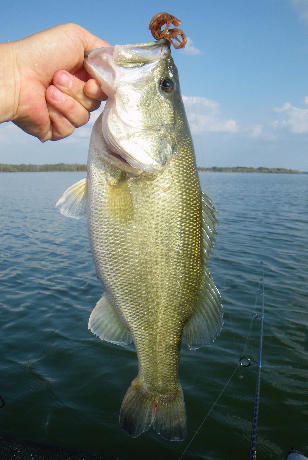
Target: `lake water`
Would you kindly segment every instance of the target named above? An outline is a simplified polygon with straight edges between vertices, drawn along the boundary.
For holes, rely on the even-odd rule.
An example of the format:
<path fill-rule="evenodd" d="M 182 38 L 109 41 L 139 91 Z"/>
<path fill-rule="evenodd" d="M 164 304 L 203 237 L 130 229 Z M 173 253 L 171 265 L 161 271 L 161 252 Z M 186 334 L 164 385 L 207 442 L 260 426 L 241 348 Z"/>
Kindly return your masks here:
<path fill-rule="evenodd" d="M 133 351 L 101 342 L 86 329 L 89 314 L 102 293 L 102 287 L 96 276 L 88 242 L 86 221 L 66 219 L 53 206 L 66 188 L 83 177 L 84 173 L 1 173 L 0 178 L 0 392 L 6 403 L 0 410 L 0 435 L 109 455 L 121 459 L 178 459 L 201 422 L 206 417 L 205 423 L 185 454 L 184 459 L 231 460 L 248 459 L 257 370 L 257 364 L 241 368 L 238 363 L 242 355 L 257 361 L 261 320 L 254 314 L 260 307 L 259 285 L 263 262 L 265 298 L 263 360 L 257 450 L 257 460 L 284 459 L 290 447 L 295 447 L 308 456 L 307 414 L 308 388 L 307 326 L 308 246 L 308 175 L 288 175 L 221 173 L 200 173 L 202 187 L 211 197 L 218 211 L 219 224 L 217 239 L 210 265 L 214 279 L 222 294 L 225 312 L 224 329 L 212 346 L 193 352 L 182 349 L 180 375 L 185 397 L 188 423 L 188 437 L 183 443 L 165 441 L 151 431 L 136 439 L 130 439 L 118 424 L 119 409 L 124 393 L 137 372 L 137 360 Z M 205 417 L 220 393 L 222 393 L 209 416 Z M 233 372 L 233 378 L 226 384 Z"/>

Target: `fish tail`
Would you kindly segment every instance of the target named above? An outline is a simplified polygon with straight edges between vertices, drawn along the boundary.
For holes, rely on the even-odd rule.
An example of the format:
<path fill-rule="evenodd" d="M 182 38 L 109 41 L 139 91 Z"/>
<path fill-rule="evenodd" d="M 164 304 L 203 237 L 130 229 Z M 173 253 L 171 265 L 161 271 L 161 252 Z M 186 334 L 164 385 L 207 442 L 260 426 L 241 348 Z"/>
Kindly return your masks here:
<path fill-rule="evenodd" d="M 160 396 L 154 406 L 155 412 L 152 428 L 165 439 L 172 441 L 182 441 L 186 435 L 186 414 L 182 388 L 178 383 L 176 391 L 171 394 L 167 394 Z"/>
<path fill-rule="evenodd" d="M 184 439 L 186 434 L 186 417 L 183 393 L 180 385 L 178 383 L 178 388 L 173 392 L 169 394 L 160 394 L 148 391 L 138 377 L 131 383 L 123 400 L 120 412 L 120 425 L 127 431 L 130 436 L 134 437 L 138 436 L 151 427 L 165 439 L 172 441 L 180 441 Z"/>

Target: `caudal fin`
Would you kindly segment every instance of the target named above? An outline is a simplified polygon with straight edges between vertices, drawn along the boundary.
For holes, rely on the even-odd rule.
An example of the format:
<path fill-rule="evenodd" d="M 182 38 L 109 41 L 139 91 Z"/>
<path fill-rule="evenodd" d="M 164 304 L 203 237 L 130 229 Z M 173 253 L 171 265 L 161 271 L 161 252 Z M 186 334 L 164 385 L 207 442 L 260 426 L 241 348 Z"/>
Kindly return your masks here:
<path fill-rule="evenodd" d="M 180 384 L 174 393 L 166 394 L 150 393 L 143 385 L 137 377 L 131 384 L 123 400 L 120 412 L 120 425 L 133 437 L 137 437 L 151 427 L 165 439 L 172 441 L 180 441 L 184 439 L 186 434 L 186 418 L 183 394 Z"/>

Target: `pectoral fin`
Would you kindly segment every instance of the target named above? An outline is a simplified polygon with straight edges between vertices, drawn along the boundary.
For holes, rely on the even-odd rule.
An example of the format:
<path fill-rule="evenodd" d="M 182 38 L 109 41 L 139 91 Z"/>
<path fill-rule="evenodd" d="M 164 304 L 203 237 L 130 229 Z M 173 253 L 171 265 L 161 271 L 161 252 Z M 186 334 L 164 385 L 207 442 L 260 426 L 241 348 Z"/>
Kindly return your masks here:
<path fill-rule="evenodd" d="M 197 349 L 205 345 L 212 343 L 220 332 L 223 324 L 223 312 L 220 293 L 216 287 L 209 272 L 206 269 L 199 297 L 197 301 L 192 315 L 184 327 L 184 334 L 188 348 L 191 349 Z"/>
<path fill-rule="evenodd" d="M 121 345 L 127 345 L 132 343 L 132 336 L 129 330 L 122 320 L 105 293 L 98 302 L 92 312 L 89 319 L 88 327 L 90 331 L 102 340 Z"/>
<path fill-rule="evenodd" d="M 87 195 L 87 180 L 88 179 L 84 178 L 71 186 L 66 190 L 56 204 L 56 207 L 60 207 L 60 211 L 64 216 L 73 218 L 78 219 L 86 213 Z"/>
<path fill-rule="evenodd" d="M 132 220 L 133 214 L 133 205 L 130 191 L 128 187 L 127 180 L 120 180 L 116 185 L 107 185 L 107 204 L 108 210 L 110 217 L 120 223 L 124 224 Z"/>

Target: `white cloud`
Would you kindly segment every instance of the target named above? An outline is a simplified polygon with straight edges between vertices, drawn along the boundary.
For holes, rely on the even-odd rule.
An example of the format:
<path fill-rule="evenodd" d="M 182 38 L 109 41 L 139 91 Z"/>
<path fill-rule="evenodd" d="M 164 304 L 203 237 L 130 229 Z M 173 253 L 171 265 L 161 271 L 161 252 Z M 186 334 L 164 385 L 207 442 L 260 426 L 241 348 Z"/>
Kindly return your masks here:
<path fill-rule="evenodd" d="M 270 125 L 266 124 L 265 125 L 259 124 L 253 124 L 255 125 L 251 125 L 246 128 L 242 129 L 242 133 L 247 137 L 254 140 L 259 141 L 272 142 L 277 140 L 277 134 L 273 134 L 273 126 L 271 123 Z"/>
<path fill-rule="evenodd" d="M 281 107 L 275 108 L 275 112 L 280 113 L 285 115 L 285 119 L 280 120 L 276 120 L 272 123 L 274 128 L 286 128 L 293 133 L 308 133 L 308 108 L 301 108 L 293 106 L 291 103 L 287 102 Z M 308 97 L 305 97 L 304 102 L 307 107 L 308 104 Z"/>
<path fill-rule="evenodd" d="M 200 134 L 206 132 L 226 132 L 233 133 L 238 132 L 238 126 L 236 121 L 232 119 L 226 120 L 221 116 L 219 103 L 215 101 L 203 97 L 183 96 L 183 100 L 191 130 L 193 134 Z"/>
<path fill-rule="evenodd" d="M 263 132 L 263 126 L 259 124 L 255 124 L 257 125 L 252 126 L 250 133 L 250 136 L 253 138 L 257 138 L 261 136 Z"/>
<path fill-rule="evenodd" d="M 301 19 L 307 23 L 308 23 L 308 0 L 291 0 L 291 3 L 293 7 L 297 10 Z"/>
<path fill-rule="evenodd" d="M 202 51 L 198 48 L 194 46 L 193 41 L 190 37 L 187 37 L 187 42 L 185 48 L 181 49 L 181 52 L 185 54 L 192 55 L 198 55 L 202 54 Z"/>

